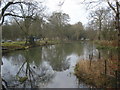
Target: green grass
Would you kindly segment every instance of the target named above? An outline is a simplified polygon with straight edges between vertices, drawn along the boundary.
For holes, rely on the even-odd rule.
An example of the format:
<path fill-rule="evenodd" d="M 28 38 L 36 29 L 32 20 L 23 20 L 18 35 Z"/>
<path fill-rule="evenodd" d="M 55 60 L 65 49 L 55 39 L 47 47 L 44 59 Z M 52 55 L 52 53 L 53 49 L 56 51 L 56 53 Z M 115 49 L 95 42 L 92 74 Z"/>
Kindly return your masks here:
<path fill-rule="evenodd" d="M 95 44 L 97 44 L 97 49 L 104 49 L 117 50 L 119 49 L 117 42 L 118 41 L 108 41 L 102 40 L 100 41 L 94 41 Z"/>
<path fill-rule="evenodd" d="M 110 50 L 108 49 L 113 50 L 117 50 L 118 48 L 119 47 L 107 46 L 101 45 L 97 45 L 97 47 L 95 48 L 100 49 L 105 49 L 108 50 L 106 49 Z"/>
<path fill-rule="evenodd" d="M 24 44 L 26 43 L 23 41 L 21 42 L 6 42 L 1 44 L 2 46 L 2 52 L 5 53 L 17 50 L 22 50 L 26 49 L 26 46 Z"/>
<path fill-rule="evenodd" d="M 25 41 L 18 41 L 20 42 L 17 41 L 15 42 L 7 42 L 0 44 L 3 46 L 24 46 L 25 45 Z M 40 45 L 47 44 L 52 44 L 61 43 L 58 41 L 36 41 L 36 44 Z M 46 42 L 47 42 L 47 43 L 46 44 Z"/>
<path fill-rule="evenodd" d="M 6 42 L 1 44 L 2 48 L 3 48 L 2 52 L 5 53 L 3 52 L 8 52 L 16 50 L 21 50 L 28 49 L 33 46 L 29 45 L 26 46 L 25 44 L 25 41 L 17 41 L 15 42 Z M 40 46 L 49 45 L 61 43 L 58 41 L 49 41 L 51 40 L 47 41 L 43 40 L 44 41 L 36 41 L 35 47 L 36 46 Z"/>
<path fill-rule="evenodd" d="M 19 41 L 21 42 L 16 41 L 18 42 L 7 42 L 0 44 L 3 46 L 20 46 L 25 44 L 25 41 Z"/>

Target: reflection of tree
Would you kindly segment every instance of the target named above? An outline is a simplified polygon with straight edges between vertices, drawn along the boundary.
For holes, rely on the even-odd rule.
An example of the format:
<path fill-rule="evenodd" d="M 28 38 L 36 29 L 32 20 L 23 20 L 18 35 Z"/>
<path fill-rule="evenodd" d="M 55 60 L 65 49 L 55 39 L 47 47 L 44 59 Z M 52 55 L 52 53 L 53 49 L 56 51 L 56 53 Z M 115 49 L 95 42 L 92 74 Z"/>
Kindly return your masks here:
<path fill-rule="evenodd" d="M 69 54 L 68 55 L 72 53 L 74 53 L 78 55 L 79 57 L 83 51 L 83 44 L 77 42 L 77 43 L 66 44 L 64 45 L 65 53 Z"/>
<path fill-rule="evenodd" d="M 25 87 L 29 88 L 28 87 L 34 88 L 37 87 L 39 83 L 45 83 L 43 84 L 50 82 L 51 80 L 54 76 L 53 70 L 48 66 L 50 65 L 45 65 L 45 63 L 42 63 L 39 68 L 35 66 L 33 68 L 32 66 L 27 59 L 25 62 L 24 61 L 16 75 L 17 79 L 19 82 L 17 85 L 19 86 L 17 87 L 22 87 L 27 88 Z M 24 86 L 21 86 L 22 85 Z"/>
<path fill-rule="evenodd" d="M 16 82 L 9 85 L 11 86 L 12 84 L 12 86 L 19 87 L 33 87 L 40 86 L 37 84 L 42 83 L 46 83 L 50 82 L 54 75 L 52 68 L 51 69 L 49 65 L 45 66 L 42 60 L 42 47 L 37 47 L 39 48 L 33 48 L 28 50 L 20 51 L 16 51 L 15 53 L 11 53 L 6 56 L 3 57 L 7 59 L 7 60 L 11 60 L 11 64 L 16 65 L 14 66 L 18 65 L 19 69 L 17 74 L 15 79 L 15 75 L 13 80 L 11 79 L 13 82 Z"/>
<path fill-rule="evenodd" d="M 42 61 L 42 52 L 44 57 L 44 59 L 49 61 L 54 69 L 55 70 L 64 70 L 69 68 L 69 64 L 67 59 L 66 61 L 66 57 L 72 53 L 78 54 L 80 57 L 80 55 L 82 51 L 82 46 L 83 48 L 82 44 L 74 43 L 70 43 L 72 44 L 64 44 L 58 45 L 50 46 L 46 48 L 44 48 L 44 46 L 42 51 L 42 47 L 33 48 L 28 50 L 21 51 L 17 51 L 9 54 L 6 56 L 4 57 L 7 58 L 9 61 L 10 57 L 13 62 L 14 60 L 13 64 L 15 65 L 19 65 L 22 64 L 21 61 L 24 62 L 26 60 L 30 61 L 28 62 L 32 64 L 33 63 L 35 63 L 35 65 L 39 66 L 39 65 Z"/>
<path fill-rule="evenodd" d="M 46 84 L 50 82 L 54 76 L 53 70 L 60 71 L 62 71 L 68 69 L 70 64 L 69 63 L 69 59 L 67 59 L 67 56 L 71 55 L 73 53 L 79 55 L 80 55 L 83 50 L 81 44 L 75 43 L 71 44 L 64 44 L 54 45 L 41 48 L 43 47 L 40 47 L 32 48 L 28 50 L 21 51 L 17 51 L 9 54 L 7 56 L 3 56 L 8 60 L 12 59 L 11 60 L 11 64 L 16 67 L 17 64 L 17 69 L 19 66 L 18 75 L 17 73 L 17 78 L 11 79 L 11 77 L 9 81 L 13 81 L 15 83 L 10 84 L 10 86 L 13 85 L 16 87 L 17 87 L 16 84 L 18 84 L 18 87 L 28 87 L 32 86 L 34 87 L 39 86 L 41 87 L 42 83 L 44 83 Z M 44 60 L 48 62 L 47 66 L 43 64 Z M 21 85 L 20 82 L 22 82 L 23 80 L 23 83 Z M 21 81 L 19 82 L 15 80 L 17 80 Z M 40 84 L 41 84 L 41 85 L 37 85 Z"/>
<path fill-rule="evenodd" d="M 23 54 L 25 58 L 25 59 L 29 60 L 29 63 L 33 63 L 34 60 L 34 62 L 38 67 L 39 65 L 42 61 L 41 57 L 42 59 L 42 47 L 37 47 L 39 48 L 34 48 L 27 50 L 24 52 L 23 53 Z"/>
<path fill-rule="evenodd" d="M 81 46 L 77 43 L 78 44 L 64 44 L 56 45 L 45 47 L 43 49 L 44 53 L 43 51 L 43 56 L 45 60 L 49 61 L 49 62 L 53 69 L 57 71 L 61 71 L 65 70 L 69 68 L 69 61 L 66 59 L 68 55 L 73 54 L 71 53 L 75 53 L 79 55 L 81 54 L 79 53 L 83 50 L 81 50 Z"/>
<path fill-rule="evenodd" d="M 34 48 L 27 50 L 21 51 L 17 51 L 13 53 L 9 53 L 8 55 L 4 56 L 7 60 L 10 60 L 11 59 L 14 65 L 18 64 L 18 65 L 23 63 L 20 62 L 24 62 L 26 59 L 29 60 L 29 63 L 33 63 L 34 62 L 38 67 L 39 65 L 42 61 L 41 57 L 42 59 L 42 47 L 37 47 L 39 48 Z"/>
<path fill-rule="evenodd" d="M 43 55 L 43 56 L 45 60 L 49 61 L 50 65 L 52 66 L 53 70 L 60 71 L 61 71 L 65 70 L 69 68 L 69 64 L 67 60 L 66 62 L 66 56 L 63 48 L 58 45 L 59 46 L 50 46 L 42 49 L 44 50 Z"/>
<path fill-rule="evenodd" d="M 26 85 L 33 87 L 34 87 L 36 86 L 32 84 L 36 84 L 34 83 L 39 84 L 35 82 L 44 82 L 45 84 L 45 80 L 47 84 L 52 77 L 53 79 L 53 74 L 49 73 L 51 74 L 47 75 L 47 70 L 50 69 L 43 66 L 40 66 L 40 68 L 39 68 L 40 62 L 42 65 L 42 61 L 41 57 L 42 53 L 42 48 L 40 47 L 38 48 L 34 48 L 27 50 L 26 51 L 22 53 L 25 59 L 25 61 L 21 67 L 20 68 L 17 74 L 18 75 L 22 74 L 20 75 L 25 76 L 21 78 L 24 80 L 25 77 L 26 79 L 27 81 L 24 82 L 24 88 L 25 86 L 27 87 Z M 34 60 L 35 65 L 31 65 L 33 62 Z"/>

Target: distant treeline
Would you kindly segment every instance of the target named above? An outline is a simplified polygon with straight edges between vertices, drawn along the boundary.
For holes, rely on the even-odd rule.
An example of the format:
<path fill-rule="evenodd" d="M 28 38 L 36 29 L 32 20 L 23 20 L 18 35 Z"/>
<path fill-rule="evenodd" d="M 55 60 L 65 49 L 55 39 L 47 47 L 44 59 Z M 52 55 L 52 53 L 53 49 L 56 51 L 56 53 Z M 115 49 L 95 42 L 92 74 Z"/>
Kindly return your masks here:
<path fill-rule="evenodd" d="M 11 23 L 5 22 L 2 28 L 2 36 L 3 40 L 25 40 L 32 36 L 33 37 L 37 39 L 44 39 L 46 38 L 52 40 L 56 40 L 54 39 L 61 40 L 98 40 L 117 40 L 117 32 L 115 28 L 115 22 L 113 17 L 111 16 L 113 15 L 111 11 L 111 10 L 103 8 L 99 9 L 94 10 L 96 11 L 91 11 L 91 12 L 89 16 L 90 20 L 89 19 L 88 25 L 84 26 L 83 25 L 81 22 L 77 22 L 76 24 L 69 24 L 69 21 L 70 19 L 68 14 L 60 12 L 53 12 L 53 14 L 45 19 L 45 18 L 42 17 L 38 15 L 34 16 L 34 20 L 32 19 L 27 18 L 21 19 L 12 18 L 13 20 Z"/>

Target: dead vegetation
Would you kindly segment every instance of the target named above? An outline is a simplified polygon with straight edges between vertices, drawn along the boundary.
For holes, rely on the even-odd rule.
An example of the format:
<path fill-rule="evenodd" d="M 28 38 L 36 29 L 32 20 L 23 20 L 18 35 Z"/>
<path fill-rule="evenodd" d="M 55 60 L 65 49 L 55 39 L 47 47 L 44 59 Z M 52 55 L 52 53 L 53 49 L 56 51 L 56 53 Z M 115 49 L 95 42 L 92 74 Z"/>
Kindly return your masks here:
<path fill-rule="evenodd" d="M 90 66 L 90 60 L 81 60 L 76 64 L 75 73 L 76 75 L 79 79 L 80 80 L 86 83 L 87 84 L 91 85 L 98 88 L 102 88 L 106 87 L 111 88 L 115 88 L 116 86 L 116 75 L 115 73 L 117 69 L 117 60 L 111 60 L 107 59 L 109 60 L 101 60 L 97 61 L 99 60 L 95 61 L 96 60 L 92 61 L 92 63 Z"/>

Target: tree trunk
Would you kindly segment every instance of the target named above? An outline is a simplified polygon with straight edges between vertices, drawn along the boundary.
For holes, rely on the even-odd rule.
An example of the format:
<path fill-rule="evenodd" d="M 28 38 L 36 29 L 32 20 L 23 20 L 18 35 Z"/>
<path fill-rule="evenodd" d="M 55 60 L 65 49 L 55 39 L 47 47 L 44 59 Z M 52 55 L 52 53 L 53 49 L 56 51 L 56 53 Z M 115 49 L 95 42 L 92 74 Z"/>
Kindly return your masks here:
<path fill-rule="evenodd" d="M 100 17 L 99 20 L 99 33 L 98 40 L 101 40 L 101 25 L 102 23 Z"/>
<path fill-rule="evenodd" d="M 34 37 L 31 35 L 29 38 L 29 45 L 35 45 Z"/>
<path fill-rule="evenodd" d="M 120 23 L 119 18 L 120 20 L 119 14 L 120 16 L 119 9 L 119 2 L 116 1 L 117 10 L 116 15 L 116 19 L 115 17 L 116 21 L 116 28 L 118 32 L 118 65 L 117 78 L 118 83 L 117 87 L 120 88 L 120 54 L 119 56 L 120 52 Z"/>

